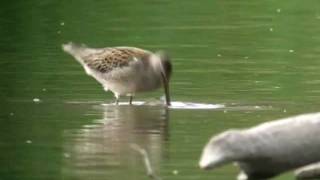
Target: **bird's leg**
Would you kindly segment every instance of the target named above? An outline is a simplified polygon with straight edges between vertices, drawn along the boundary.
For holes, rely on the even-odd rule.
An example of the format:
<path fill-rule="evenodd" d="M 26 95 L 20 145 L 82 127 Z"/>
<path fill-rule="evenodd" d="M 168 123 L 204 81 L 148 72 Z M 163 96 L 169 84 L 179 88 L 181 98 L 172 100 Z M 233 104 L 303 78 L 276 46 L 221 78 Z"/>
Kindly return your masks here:
<path fill-rule="evenodd" d="M 166 101 L 167 106 L 170 106 L 171 104 L 169 89 L 169 83 L 167 78 L 164 73 L 161 73 L 163 86 L 165 91 L 165 95 Z"/>
<path fill-rule="evenodd" d="M 131 95 L 129 100 L 129 104 L 132 105 L 133 96 Z"/>
<path fill-rule="evenodd" d="M 115 103 L 117 105 L 119 105 L 119 100 L 120 96 L 118 94 L 114 94 L 115 98 L 116 98 Z"/>

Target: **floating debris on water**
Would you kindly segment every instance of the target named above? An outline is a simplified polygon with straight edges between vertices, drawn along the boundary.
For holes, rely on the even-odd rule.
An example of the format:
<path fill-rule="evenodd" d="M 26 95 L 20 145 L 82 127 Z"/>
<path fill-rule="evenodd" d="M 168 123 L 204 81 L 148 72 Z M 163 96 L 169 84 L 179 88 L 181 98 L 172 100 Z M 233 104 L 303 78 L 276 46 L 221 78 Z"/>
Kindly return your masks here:
<path fill-rule="evenodd" d="M 60 25 L 63 26 L 66 24 L 63 22 L 61 22 Z"/>
<path fill-rule="evenodd" d="M 42 91 L 47 91 L 47 89 L 45 88 L 43 88 Z"/>
<path fill-rule="evenodd" d="M 277 13 L 281 13 L 281 9 L 279 8 L 275 11 L 277 11 Z"/>
<path fill-rule="evenodd" d="M 12 112 L 8 115 L 13 116 L 15 114 Z"/>
<path fill-rule="evenodd" d="M 65 153 L 63 154 L 65 158 L 70 158 L 72 156 L 68 153 Z"/>
<path fill-rule="evenodd" d="M 26 140 L 27 145 L 28 144 L 31 144 L 33 142 L 30 140 Z"/>
<path fill-rule="evenodd" d="M 269 31 L 272 32 L 273 32 L 273 28 L 270 28 Z"/>
<path fill-rule="evenodd" d="M 38 103 L 38 102 L 42 101 L 38 98 L 34 98 L 33 101 L 34 102 Z"/>
<path fill-rule="evenodd" d="M 221 57 L 222 55 L 221 54 L 217 54 L 217 57 Z"/>
<path fill-rule="evenodd" d="M 255 109 L 261 109 L 261 107 L 259 106 L 254 106 Z"/>
<path fill-rule="evenodd" d="M 249 59 L 249 57 L 247 56 L 243 57 L 246 59 Z"/>
<path fill-rule="evenodd" d="M 290 49 L 289 52 L 292 53 L 295 51 L 292 49 Z"/>
<path fill-rule="evenodd" d="M 58 32 L 57 30 L 57 34 L 61 34 L 61 33 L 60 29 Z"/>
<path fill-rule="evenodd" d="M 283 112 L 286 113 L 287 111 L 288 110 L 284 109 Z"/>
<path fill-rule="evenodd" d="M 179 171 L 177 170 L 173 170 L 172 173 L 174 175 L 178 175 L 179 173 Z"/>

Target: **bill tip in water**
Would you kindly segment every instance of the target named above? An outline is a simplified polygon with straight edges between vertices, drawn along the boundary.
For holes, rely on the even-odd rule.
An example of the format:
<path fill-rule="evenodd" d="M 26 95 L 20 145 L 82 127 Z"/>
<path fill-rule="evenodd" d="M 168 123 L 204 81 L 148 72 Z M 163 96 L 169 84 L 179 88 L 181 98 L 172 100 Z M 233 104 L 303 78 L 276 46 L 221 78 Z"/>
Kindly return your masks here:
<path fill-rule="evenodd" d="M 168 98 L 164 95 L 160 97 L 160 99 L 163 103 L 164 101 L 167 106 L 171 106 L 171 102 L 172 101 L 168 100 Z"/>

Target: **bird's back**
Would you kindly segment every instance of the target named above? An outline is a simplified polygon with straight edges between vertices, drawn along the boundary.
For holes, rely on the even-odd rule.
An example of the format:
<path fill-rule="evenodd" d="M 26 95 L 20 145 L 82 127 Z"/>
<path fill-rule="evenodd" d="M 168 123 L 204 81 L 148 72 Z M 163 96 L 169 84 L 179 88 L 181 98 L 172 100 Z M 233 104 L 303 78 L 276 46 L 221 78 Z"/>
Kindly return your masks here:
<path fill-rule="evenodd" d="M 73 43 L 63 44 L 63 50 L 75 57 L 83 66 L 86 66 L 92 70 L 102 73 L 107 73 L 111 71 L 115 68 L 119 68 L 128 66 L 131 62 L 143 60 L 148 59 L 151 53 L 148 51 L 137 48 L 131 47 L 115 47 L 95 49 L 86 47 L 85 45 L 78 45 Z"/>

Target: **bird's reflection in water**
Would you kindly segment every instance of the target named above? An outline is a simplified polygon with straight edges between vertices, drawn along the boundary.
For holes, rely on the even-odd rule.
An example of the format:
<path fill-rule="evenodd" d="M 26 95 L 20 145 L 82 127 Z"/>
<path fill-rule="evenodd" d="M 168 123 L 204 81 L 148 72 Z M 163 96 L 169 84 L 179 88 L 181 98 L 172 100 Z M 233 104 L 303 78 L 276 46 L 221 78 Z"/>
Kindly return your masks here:
<path fill-rule="evenodd" d="M 111 179 L 122 179 L 128 176 L 128 173 L 137 176 L 145 176 L 144 171 L 144 165 L 140 155 L 132 149 L 130 145 L 136 144 L 145 149 L 148 153 L 155 171 L 159 170 L 162 157 L 164 157 L 163 151 L 165 142 L 168 137 L 168 109 L 161 106 L 103 106 L 95 107 L 94 110 L 102 115 L 101 119 L 93 120 L 93 124 L 85 125 L 80 129 L 65 131 L 64 135 L 66 140 L 64 147 L 64 167 L 63 171 L 64 176 L 71 177 L 78 179 L 104 179 L 108 177 Z"/>

